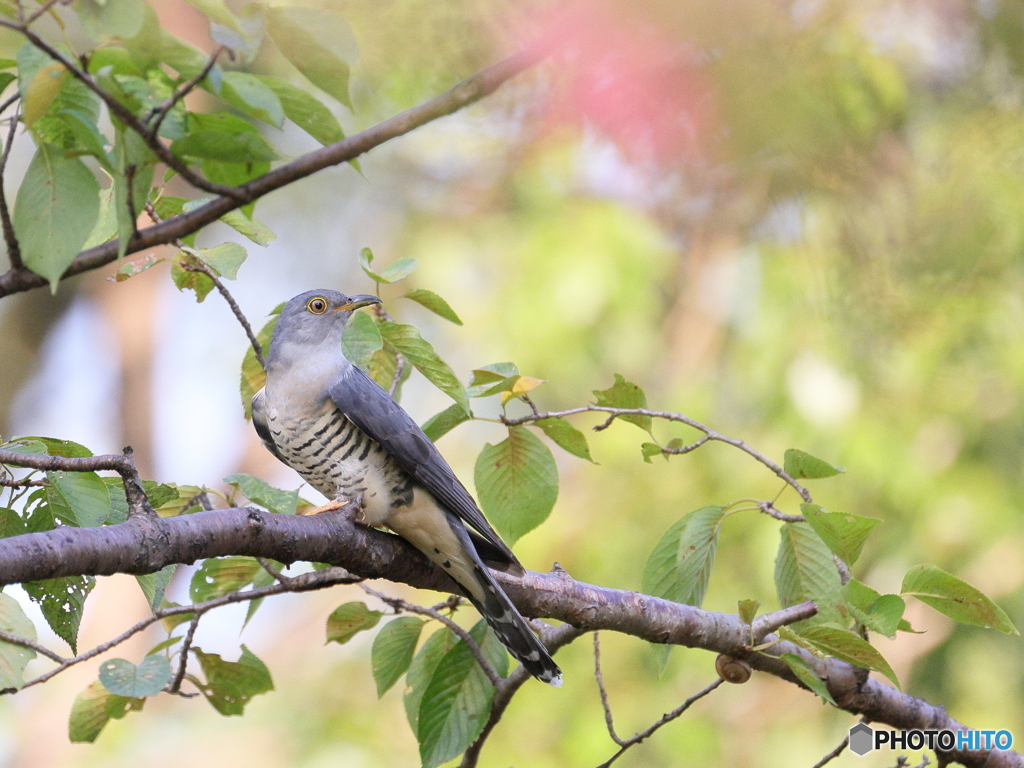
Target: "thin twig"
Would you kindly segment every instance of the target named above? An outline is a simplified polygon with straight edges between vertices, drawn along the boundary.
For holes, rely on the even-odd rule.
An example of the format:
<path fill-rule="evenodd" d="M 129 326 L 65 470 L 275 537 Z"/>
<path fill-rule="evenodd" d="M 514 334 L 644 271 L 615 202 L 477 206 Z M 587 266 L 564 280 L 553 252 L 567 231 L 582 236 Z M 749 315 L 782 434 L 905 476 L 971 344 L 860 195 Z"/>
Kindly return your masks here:
<path fill-rule="evenodd" d="M 849 735 L 846 735 L 837 747 L 832 750 L 814 765 L 813 768 L 821 768 L 840 754 L 845 750 L 849 743 Z"/>
<path fill-rule="evenodd" d="M 617 408 L 590 404 L 586 406 L 560 411 L 537 413 L 515 418 L 501 417 L 501 421 L 509 427 L 537 421 L 548 418 L 561 418 L 579 413 L 592 412 L 611 414 L 606 421 L 593 429 L 599 431 L 608 427 L 618 417 L 628 415 L 641 415 L 685 424 L 703 433 L 707 439 L 698 443 L 713 441 L 723 442 L 739 449 L 751 456 L 770 470 L 795 490 L 805 502 L 812 503 L 811 494 L 787 473 L 781 466 L 748 445 L 742 440 L 726 436 L 695 420 L 682 414 L 638 408 Z M 683 453 L 685 449 L 677 449 Z"/>
<path fill-rule="evenodd" d="M 211 55 L 207 63 L 199 73 L 180 87 L 166 100 L 152 109 L 142 122 L 149 126 L 150 137 L 157 138 L 160 127 L 167 115 L 184 97 L 198 86 L 209 74 L 221 53 L 226 49 L 222 46 L 218 46 Z"/>
<path fill-rule="evenodd" d="M 631 747 L 643 741 L 663 726 L 682 715 L 692 704 L 710 693 L 725 681 L 719 678 L 701 691 L 686 700 L 677 708 L 666 714 L 644 731 L 625 741 L 621 746 L 619 750 L 596 768 L 608 768 L 625 752 Z"/>
<path fill-rule="evenodd" d="M 613 741 L 620 746 L 624 746 L 625 742 L 617 734 L 614 727 L 612 713 L 610 707 L 601 669 L 600 658 L 599 632 L 595 631 L 593 635 L 595 670 L 595 677 L 599 688 L 600 696 L 606 723 L 609 734 Z"/>
<path fill-rule="evenodd" d="M 34 22 L 34 21 L 47 12 L 62 0 L 48 0 L 24 20 L 23 23 L 26 27 Z"/>
<path fill-rule="evenodd" d="M 7 164 L 15 138 L 20 110 L 16 110 L 11 118 L 7 138 L 0 161 L 0 219 L 10 265 L 14 269 L 19 269 L 24 267 L 21 255 L 20 246 L 15 233 L 5 194 L 3 180 Z M 11 99 L 17 99 L 19 95 L 15 94 Z M 0 107 L 0 112 L 4 111 Z"/>
<path fill-rule="evenodd" d="M 0 639 L 7 642 L 29 648 L 46 657 L 60 664 L 66 663 L 67 659 L 34 641 L 4 632 L 0 630 Z"/>
<path fill-rule="evenodd" d="M 39 487 L 47 485 L 46 481 L 33 480 L 0 479 L 0 486 L 13 488 L 26 487 Z"/>
<path fill-rule="evenodd" d="M 196 612 L 189 623 L 189 627 L 179 650 L 179 664 L 178 669 L 173 679 L 164 690 L 170 693 L 174 694 L 178 693 L 182 682 L 185 676 L 188 659 L 188 654 L 192 645 L 199 622 L 204 612 Z"/>
<path fill-rule="evenodd" d="M 392 597 L 377 591 L 362 583 L 358 585 L 367 593 L 381 600 L 396 610 L 428 616 L 444 624 L 464 642 L 488 678 L 496 687 L 500 685 L 503 679 L 497 672 L 486 658 L 479 646 L 466 630 L 449 618 L 433 609 L 415 605 L 399 598 Z"/>
<path fill-rule="evenodd" d="M 782 512 L 775 508 L 773 501 L 763 501 L 758 504 L 759 511 L 778 520 L 789 523 L 805 522 L 807 520 L 801 515 L 790 515 Z"/>

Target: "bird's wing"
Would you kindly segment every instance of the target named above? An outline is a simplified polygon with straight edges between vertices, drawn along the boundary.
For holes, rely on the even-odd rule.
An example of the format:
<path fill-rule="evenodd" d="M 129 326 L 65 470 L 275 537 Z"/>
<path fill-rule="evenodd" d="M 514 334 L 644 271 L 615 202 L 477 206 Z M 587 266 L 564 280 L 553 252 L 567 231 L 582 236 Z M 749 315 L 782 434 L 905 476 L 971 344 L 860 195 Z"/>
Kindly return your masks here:
<path fill-rule="evenodd" d="M 384 389 L 355 366 L 349 366 L 330 390 L 331 398 L 345 416 L 396 459 L 400 466 L 447 508 L 477 531 L 488 547 L 496 552 L 479 552 L 485 558 L 490 554 L 499 554 L 512 565 L 519 566 L 518 560 L 486 520 L 474 501 L 435 446 L 408 414 Z"/>
<path fill-rule="evenodd" d="M 253 397 L 251 403 L 252 421 L 255 429 L 258 435 L 265 446 L 275 457 L 284 463 L 288 463 L 280 453 L 274 442 L 267 422 L 267 418 L 265 408 L 265 389 L 260 389 Z"/>

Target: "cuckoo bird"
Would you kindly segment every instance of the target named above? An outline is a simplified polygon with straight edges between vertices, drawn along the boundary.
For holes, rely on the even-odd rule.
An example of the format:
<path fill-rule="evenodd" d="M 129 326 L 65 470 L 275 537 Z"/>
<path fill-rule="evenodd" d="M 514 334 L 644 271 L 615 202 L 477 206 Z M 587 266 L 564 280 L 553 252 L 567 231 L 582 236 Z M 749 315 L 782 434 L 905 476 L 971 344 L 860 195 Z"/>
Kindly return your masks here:
<path fill-rule="evenodd" d="M 265 445 L 278 459 L 298 471 L 308 483 L 331 500 L 362 499 L 361 523 L 387 527 L 409 542 L 448 573 L 512 654 L 534 677 L 558 687 L 561 681 L 560 669 L 488 570 L 488 566 L 515 574 L 525 572 L 518 560 L 490 525 L 444 458 L 415 422 L 387 392 L 343 355 L 340 337 L 353 310 L 382 301 L 370 295 L 347 296 L 337 291 L 318 289 L 301 294 L 286 302 L 274 331 L 266 358 L 266 386 L 252 398 L 253 425 Z"/>

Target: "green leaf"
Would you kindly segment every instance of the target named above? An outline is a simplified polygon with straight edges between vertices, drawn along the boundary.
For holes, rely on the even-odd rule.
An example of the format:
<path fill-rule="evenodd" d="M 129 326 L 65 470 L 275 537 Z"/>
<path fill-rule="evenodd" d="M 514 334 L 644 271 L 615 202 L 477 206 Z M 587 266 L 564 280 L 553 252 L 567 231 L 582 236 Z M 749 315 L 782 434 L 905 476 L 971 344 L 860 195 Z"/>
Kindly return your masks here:
<path fill-rule="evenodd" d="M 200 259 L 215 271 L 218 275 L 232 280 L 236 279 L 238 270 L 247 257 L 247 250 L 242 246 L 233 242 L 227 242 L 213 248 L 198 249 L 196 253 Z"/>
<path fill-rule="evenodd" d="M 417 642 L 425 621 L 415 617 L 406 617 L 395 618 L 386 624 L 375 637 L 371 653 L 372 670 L 379 698 L 390 689 L 409 668 L 413 658 Z"/>
<path fill-rule="evenodd" d="M 375 271 L 371 266 L 374 257 L 370 248 L 362 248 L 360 254 L 360 265 L 367 276 L 379 283 L 389 284 L 405 278 L 418 267 L 418 261 L 413 258 L 403 258 L 389 265 L 382 270 Z"/>
<path fill-rule="evenodd" d="M 130 711 L 142 710 L 145 699 L 133 699 L 111 694 L 98 679 L 92 683 L 77 696 L 72 706 L 69 721 L 69 740 L 75 743 L 93 743 L 109 720 L 122 718 Z"/>
<path fill-rule="evenodd" d="M 27 664 L 37 655 L 35 650 L 0 640 L 0 690 L 9 689 L 20 689 L 25 683 L 23 674 Z M 34 626 L 16 600 L 9 595 L 0 593 L 0 630 L 10 635 L 32 641 L 37 641 L 37 634 Z"/>
<path fill-rule="evenodd" d="M 210 28 L 210 37 L 216 43 L 232 50 L 238 62 L 244 65 L 251 65 L 256 57 L 264 36 L 266 6 L 261 3 L 252 2 L 239 8 L 234 20 L 238 27 L 223 24 L 211 19 Z"/>
<path fill-rule="evenodd" d="M 904 577 L 901 594 L 915 597 L 947 616 L 960 623 L 976 626 L 993 628 L 1005 633 L 1020 634 L 1003 610 L 979 590 L 933 565 L 923 564 L 911 568 Z"/>
<path fill-rule="evenodd" d="M 471 419 L 462 406 L 456 403 L 428 419 L 422 426 L 424 432 L 432 442 L 436 442 L 441 437 L 455 427 Z"/>
<path fill-rule="evenodd" d="M 0 538 L 8 538 L 13 536 L 20 535 L 27 532 L 25 522 L 15 510 L 8 508 L 0 508 Z"/>
<path fill-rule="evenodd" d="M 267 16 L 267 31 L 279 50 L 310 82 L 352 110 L 348 91 L 349 75 L 349 65 L 330 49 L 321 44 L 314 30 L 322 23 L 325 14 L 329 15 L 332 27 L 345 22 L 340 16 L 326 11 L 285 7 L 269 8 Z"/>
<path fill-rule="evenodd" d="M 403 702 L 407 717 L 414 734 L 418 733 L 418 724 L 423 696 L 440 662 L 457 641 L 457 637 L 445 627 L 435 632 L 427 639 L 413 659 L 406 676 L 406 687 Z"/>
<path fill-rule="evenodd" d="M 57 148 L 41 143 L 18 190 L 14 208 L 13 222 L 25 265 L 35 273 L 47 279 L 54 291 L 64 272 L 91 233 L 99 214 L 99 186 L 91 171 L 77 158 L 67 159 Z"/>
<path fill-rule="evenodd" d="M 68 458 L 81 458 L 94 456 L 92 452 L 84 446 L 74 441 L 38 436 L 23 436 L 13 443 L 21 453 L 35 453 Z M 33 443 L 40 444 L 33 447 Z"/>
<path fill-rule="evenodd" d="M 285 115 L 282 104 L 275 91 L 257 77 L 243 72 L 228 71 L 223 74 L 223 83 L 220 96 L 244 113 L 280 128 L 283 123 Z"/>
<path fill-rule="evenodd" d="M 547 418 L 537 421 L 536 425 L 542 429 L 547 437 L 568 452 L 576 456 L 593 462 L 586 436 L 563 418 Z"/>
<path fill-rule="evenodd" d="M 759 601 L 752 599 L 743 599 L 738 602 L 738 610 L 741 620 L 748 625 L 752 624 L 760 605 Z"/>
<path fill-rule="evenodd" d="M 139 33 L 145 19 L 143 4 L 141 0 L 81 0 L 75 5 L 84 30 L 93 40 L 102 41 L 112 38 L 130 39 Z"/>
<path fill-rule="evenodd" d="M 254 558 L 242 556 L 230 556 L 218 558 L 208 558 L 195 573 L 190 584 L 190 597 L 193 603 L 200 603 L 238 590 L 251 583 L 262 567 Z"/>
<path fill-rule="evenodd" d="M 141 273 L 158 264 L 167 260 L 164 258 L 159 258 L 151 252 L 136 260 L 130 261 L 125 261 L 113 276 L 106 279 L 115 282 L 122 282 Z M 95 244 L 98 245 L 110 239 L 106 237 Z"/>
<path fill-rule="evenodd" d="M 657 544 L 646 563 L 643 576 L 642 592 L 677 602 L 700 607 L 706 593 L 716 553 L 718 534 L 727 509 L 722 506 L 707 506 L 686 515 L 672 526 Z"/>
<path fill-rule="evenodd" d="M 22 586 L 31 599 L 40 605 L 44 618 L 56 634 L 68 643 L 74 653 L 77 654 L 77 637 L 86 598 L 95 586 L 95 578 L 91 576 L 70 576 L 31 582 L 24 582 Z"/>
<path fill-rule="evenodd" d="M 853 565 L 859 557 L 867 538 L 871 532 L 881 521 L 880 519 L 860 516 L 844 513 L 826 511 L 820 505 L 801 503 L 801 510 L 806 520 L 830 549 L 834 553 L 849 565 Z"/>
<path fill-rule="evenodd" d="M 46 473 L 51 486 L 46 489 L 49 503 L 63 507 L 68 511 L 60 513 L 61 519 L 74 520 L 74 524 L 83 527 L 97 527 L 110 520 L 113 511 L 107 486 L 95 472 L 69 472 L 54 471 Z"/>
<path fill-rule="evenodd" d="M 287 118 L 322 144 L 326 145 L 340 141 L 345 138 L 344 131 L 331 111 L 317 99 L 306 91 L 277 78 L 266 76 L 255 76 L 276 94 Z"/>
<path fill-rule="evenodd" d="M 23 106 L 22 119 L 26 127 L 31 129 L 35 124 L 47 111 L 57 96 L 68 74 L 68 70 L 61 64 L 55 61 L 51 61 L 35 71 L 31 79 L 23 90 Z"/>
<path fill-rule="evenodd" d="M 641 446 L 642 457 L 646 463 L 651 463 L 651 458 L 655 456 L 664 455 L 664 454 L 661 448 L 658 444 L 650 442 L 644 442 Z"/>
<path fill-rule="evenodd" d="M 172 636 L 158 643 L 149 650 L 146 655 L 153 655 L 172 647 L 184 639 L 182 636 Z"/>
<path fill-rule="evenodd" d="M 285 491 L 272 487 L 264 481 L 246 473 L 235 473 L 224 478 L 224 482 L 236 488 L 247 498 L 273 512 L 280 514 L 294 514 L 299 502 L 298 491 Z"/>
<path fill-rule="evenodd" d="M 158 694 L 170 681 L 172 674 L 168 659 L 164 656 L 148 655 L 137 665 L 126 660 L 117 658 L 105 661 L 100 667 L 99 680 L 110 693 L 130 698 L 141 698 Z"/>
<path fill-rule="evenodd" d="M 441 317 L 459 326 L 463 325 L 462 321 L 448 303 L 447 301 L 437 294 L 431 291 L 423 289 L 414 289 L 404 294 L 404 298 L 412 300 Z"/>
<path fill-rule="evenodd" d="M 346 643 L 359 632 L 373 628 L 379 621 L 383 613 L 369 610 L 363 602 L 355 601 L 343 604 L 334 610 L 327 619 L 326 626 L 326 642 Z"/>
<path fill-rule="evenodd" d="M 495 689 L 464 642 L 459 641 L 441 658 L 425 691 L 420 706 L 417 734 L 423 768 L 433 768 L 458 756 L 477 738 L 488 718 Z M 471 637 L 478 643 L 486 658 L 495 666 L 500 665 L 504 650 L 491 631 L 481 619 L 470 632 Z"/>
<path fill-rule="evenodd" d="M 169 633 L 176 627 L 184 623 L 190 622 L 195 615 L 191 612 L 183 612 L 164 616 L 161 620 L 164 629 Z M 169 601 L 165 598 L 159 607 L 162 609 L 182 607 L 176 603 Z"/>
<path fill-rule="evenodd" d="M 895 674 L 880 652 L 855 633 L 835 626 L 820 625 L 804 625 L 799 631 L 799 636 L 821 651 L 840 660 L 863 668 L 880 672 L 890 679 L 899 690 L 900 684 Z"/>
<path fill-rule="evenodd" d="M 466 391 L 449 366 L 439 358 L 433 347 L 421 337 L 418 330 L 412 326 L 385 321 L 379 324 L 382 337 L 393 346 L 436 387 L 447 394 L 467 412 L 471 412 Z"/>
<path fill-rule="evenodd" d="M 603 391 L 593 391 L 597 399 L 596 404 L 600 406 L 625 409 L 647 409 L 646 395 L 641 388 L 634 384 L 625 380 L 620 374 L 615 374 L 615 382 L 612 387 Z M 652 418 L 646 415 L 638 414 L 628 414 L 617 417 L 634 424 L 650 433 L 652 428 Z"/>
<path fill-rule="evenodd" d="M 189 134 L 171 143 L 170 150 L 178 156 L 200 158 L 228 163 L 243 164 L 277 159 L 277 154 L 255 127 L 240 117 L 223 112 L 212 114 L 189 113 Z"/>
<path fill-rule="evenodd" d="M 241 35 L 245 35 L 245 32 L 234 15 L 222 0 L 187 0 L 189 4 L 201 11 L 208 19 L 221 25 L 229 28 Z"/>
<path fill-rule="evenodd" d="M 342 342 L 342 351 L 347 359 L 362 370 L 369 370 L 372 356 L 383 347 L 384 343 L 378 324 L 367 312 L 355 312 L 347 323 L 343 331 Z"/>
<path fill-rule="evenodd" d="M 251 345 L 248 345 L 242 361 L 240 380 L 240 395 L 246 420 L 251 419 L 251 403 L 253 396 L 265 385 L 266 374 L 259 362 Z M 277 307 L 271 314 L 271 318 L 257 334 L 257 339 L 260 343 L 264 353 L 268 350 L 273 331 L 278 320 L 283 303 Z"/>
<path fill-rule="evenodd" d="M 237 210 L 227 213 L 219 219 L 256 244 L 266 246 L 276 239 L 276 235 L 268 227 Z"/>
<path fill-rule="evenodd" d="M 837 605 L 841 600 L 839 575 L 829 549 L 811 527 L 806 523 L 785 523 L 781 530 L 781 539 L 775 569 L 775 582 L 780 602 L 784 608 L 813 599 L 818 605 L 818 614 L 807 622 L 838 622 L 841 618 Z"/>
<path fill-rule="evenodd" d="M 834 706 L 838 706 L 832 697 L 823 681 L 805 660 L 795 654 L 787 653 L 780 657 L 789 667 L 793 674 L 813 692 Z"/>
<path fill-rule="evenodd" d="M 784 455 L 784 471 L 795 479 L 815 479 L 831 477 L 846 471 L 798 449 L 787 449 Z"/>
<path fill-rule="evenodd" d="M 177 568 L 177 564 L 171 564 L 154 573 L 135 576 L 152 610 L 157 611 L 164 599 L 165 592 Z"/>
<path fill-rule="evenodd" d="M 264 567 L 254 578 L 252 584 L 253 588 L 260 588 L 269 586 L 275 582 L 275 577 L 268 571 Z M 249 600 L 246 615 L 242 625 L 244 630 L 263 602 L 264 598 L 258 598 L 253 600 Z M 283 564 L 277 564 L 276 567 L 283 570 Z"/>
<path fill-rule="evenodd" d="M 115 130 L 114 163 L 113 185 L 114 191 L 113 203 L 118 233 L 118 258 L 123 258 L 127 251 L 128 244 L 136 229 L 137 218 L 147 202 L 152 181 L 156 158 L 140 136 L 133 131 L 118 125 Z"/>
<path fill-rule="evenodd" d="M 482 510 L 498 531 L 510 545 L 542 523 L 551 512 L 558 495 L 559 479 L 554 458 L 543 442 L 525 427 L 509 427 L 507 439 L 496 445 L 486 444 L 475 465 L 475 485 Z"/>
<path fill-rule="evenodd" d="M 272 677 L 263 662 L 242 645 L 242 654 L 237 662 L 228 662 L 216 654 L 205 653 L 198 648 L 193 651 L 199 660 L 207 682 L 197 684 L 212 706 L 224 716 L 242 715 L 245 707 L 253 696 L 273 690 Z"/>

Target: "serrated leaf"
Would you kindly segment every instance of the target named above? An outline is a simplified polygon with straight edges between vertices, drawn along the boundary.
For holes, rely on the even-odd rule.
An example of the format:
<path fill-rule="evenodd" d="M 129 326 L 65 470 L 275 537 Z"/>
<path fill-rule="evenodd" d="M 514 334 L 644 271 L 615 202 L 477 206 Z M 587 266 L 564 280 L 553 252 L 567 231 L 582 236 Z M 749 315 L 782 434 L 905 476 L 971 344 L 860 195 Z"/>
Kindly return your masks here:
<path fill-rule="evenodd" d="M 191 612 L 183 612 L 165 616 L 160 620 L 166 632 L 170 633 L 174 628 L 184 623 L 190 622 L 195 615 Z M 159 607 L 162 609 L 182 607 L 176 603 L 169 601 L 165 598 Z"/>
<path fill-rule="evenodd" d="M 344 644 L 361 631 L 373 628 L 379 621 L 383 613 L 369 610 L 363 602 L 353 601 L 341 605 L 332 612 L 326 621 L 326 642 L 335 642 L 339 644 Z"/>
<path fill-rule="evenodd" d="M 348 91 L 349 75 L 349 65 L 330 49 L 321 44 L 312 28 L 306 25 L 321 23 L 315 14 L 331 13 L 327 11 L 284 7 L 270 8 L 267 15 L 267 31 L 279 50 L 311 83 L 332 96 L 352 110 Z M 344 20 L 336 14 L 330 15 L 344 24 Z"/>
<path fill-rule="evenodd" d="M 422 425 L 422 429 L 429 439 L 434 442 L 460 424 L 470 420 L 470 417 L 459 404 L 454 404 L 433 416 Z"/>
<path fill-rule="evenodd" d="M 151 609 L 155 611 L 159 608 L 164 599 L 165 592 L 177 568 L 177 564 L 171 564 L 154 573 L 136 576 L 137 581 L 144 594 Z"/>
<path fill-rule="evenodd" d="M 450 367 L 437 354 L 431 344 L 423 339 L 416 327 L 386 321 L 379 324 L 382 337 L 393 346 L 435 386 L 449 396 L 470 413 L 469 401 L 465 389 L 459 381 Z"/>
<path fill-rule="evenodd" d="M 476 461 L 474 479 L 481 508 L 496 529 L 510 545 L 542 523 L 551 512 L 558 495 L 559 482 L 556 464 L 550 450 L 526 427 L 509 427 L 507 439 L 496 445 L 486 444 Z"/>
<path fill-rule="evenodd" d="M 113 511 L 107 486 L 95 472 L 69 472 L 53 471 L 45 473 L 51 485 L 47 489 L 48 500 L 52 504 L 62 506 L 70 512 L 60 514 L 65 521 L 74 520 L 74 524 L 83 527 L 97 527 L 110 520 Z"/>
<path fill-rule="evenodd" d="M 251 241 L 261 246 L 266 246 L 278 237 L 268 227 L 237 210 L 233 210 L 223 216 L 219 220 L 231 227 Z"/>
<path fill-rule="evenodd" d="M 91 576 L 70 576 L 31 582 L 23 582 L 22 587 L 32 600 L 39 604 L 44 617 L 51 629 L 71 647 L 73 653 L 77 654 L 77 637 L 86 598 L 95 585 L 95 578 Z"/>
<path fill-rule="evenodd" d="M 270 161 L 277 158 L 277 154 L 255 127 L 242 118 L 228 113 L 221 112 L 211 114 L 189 113 L 189 133 L 173 142 L 169 149 L 178 156 L 198 158 L 226 163 L 245 164 Z"/>
<path fill-rule="evenodd" d="M 843 473 L 844 469 L 836 467 L 818 458 L 798 449 L 787 449 L 784 455 L 784 471 L 795 479 L 815 479 L 831 477 Z"/>
<path fill-rule="evenodd" d="M 871 532 L 881 521 L 880 519 L 827 511 L 819 505 L 802 503 L 801 510 L 806 520 L 829 548 L 833 552 L 849 565 L 853 565 L 859 557 L 867 538 Z"/>
<path fill-rule="evenodd" d="M 25 683 L 23 674 L 27 664 L 37 655 L 35 650 L 0 640 L 0 690 L 9 689 L 20 689 Z M 9 595 L 0 592 L 0 630 L 8 634 L 34 642 L 38 639 L 35 627 L 16 600 Z"/>
<path fill-rule="evenodd" d="M 200 603 L 238 590 L 249 584 L 261 570 L 261 566 L 254 558 L 242 556 L 229 556 L 218 558 L 208 558 L 195 573 L 190 584 L 190 597 L 193 603 Z"/>
<path fill-rule="evenodd" d="M 738 602 L 738 613 L 742 621 L 746 624 L 751 625 L 755 617 L 760 606 L 759 601 L 752 599 L 743 599 Z"/>
<path fill-rule="evenodd" d="M 458 642 L 441 658 L 423 695 L 416 734 L 419 742 L 422 768 L 433 768 L 452 759 L 462 753 L 478 736 L 487 720 L 495 689 L 464 642 Z M 469 633 L 478 643 L 486 658 L 501 662 L 499 655 L 505 651 L 482 619 Z"/>
<path fill-rule="evenodd" d="M 431 635 L 416 654 L 406 676 L 406 688 L 403 699 L 403 703 L 413 734 L 418 734 L 418 724 L 423 696 L 441 660 L 457 641 L 457 637 L 447 627 L 442 627 Z"/>
<path fill-rule="evenodd" d="M 463 323 L 445 299 L 433 292 L 425 289 L 414 289 L 404 294 L 404 298 L 412 300 L 441 317 L 461 327 Z"/>
<path fill-rule="evenodd" d="M 148 655 L 137 665 L 123 659 L 109 659 L 100 665 L 99 680 L 110 693 L 128 698 L 142 698 L 158 694 L 170 681 L 172 673 L 168 659 L 162 656 Z"/>
<path fill-rule="evenodd" d="M 235 473 L 224 478 L 224 482 L 236 488 L 249 500 L 279 514 L 294 514 L 299 502 L 298 490 L 292 491 L 285 491 L 272 487 L 264 481 L 246 473 Z"/>
<path fill-rule="evenodd" d="M 344 131 L 331 111 L 317 99 L 306 91 L 277 78 L 265 76 L 256 76 L 278 96 L 286 117 L 311 136 L 325 146 L 345 139 Z"/>
<path fill-rule="evenodd" d="M 823 681 L 806 661 L 794 654 L 787 653 L 780 656 L 797 678 L 802 682 L 813 692 L 834 706 L 838 706 L 832 697 Z"/>
<path fill-rule="evenodd" d="M 245 248 L 237 243 L 227 242 L 212 248 L 198 249 L 196 252 L 199 258 L 221 276 L 232 280 L 236 279 L 238 270 L 247 257 L 247 252 Z"/>
<path fill-rule="evenodd" d="M 800 636 L 819 650 L 835 658 L 863 668 L 880 672 L 890 679 L 899 690 L 900 684 L 895 674 L 880 652 L 856 634 L 838 627 L 823 625 L 805 625 L 799 631 Z"/>
<path fill-rule="evenodd" d="M 384 626 L 374 639 L 371 654 L 371 662 L 378 698 L 388 691 L 409 668 L 413 658 L 417 642 L 425 621 L 415 617 L 406 617 L 395 618 Z"/>
<path fill-rule="evenodd" d="M 720 526 L 725 517 L 726 508 L 722 506 L 707 506 L 687 514 L 673 525 L 656 545 L 645 566 L 641 590 L 648 594 L 677 602 L 700 607 L 706 593 L 715 557 Z"/>
<path fill-rule="evenodd" d="M 900 625 L 905 607 L 903 599 L 896 595 L 881 595 L 876 591 L 852 577 L 849 582 L 841 589 L 847 608 L 856 620 L 869 629 L 889 637 L 894 636 Z"/>
<path fill-rule="evenodd" d="M 220 97 L 244 113 L 270 124 L 278 128 L 282 126 L 285 115 L 282 104 L 275 91 L 255 76 L 247 73 L 235 71 L 224 71 Z"/>
<path fill-rule="evenodd" d="M 185 269 L 181 263 L 189 263 L 193 256 L 184 252 L 179 252 L 172 262 L 170 272 L 172 280 L 179 291 L 190 290 L 194 291 L 197 303 L 201 303 L 211 291 L 215 288 L 215 284 L 209 276 L 200 271 Z"/>
<path fill-rule="evenodd" d="M 546 436 L 566 451 L 576 456 L 595 463 L 591 456 L 588 443 L 584 434 L 563 418 L 547 418 L 535 422 L 544 432 Z"/>
<path fill-rule="evenodd" d="M 839 575 L 829 549 L 811 527 L 806 523 L 784 523 L 781 530 L 781 540 L 775 567 L 775 581 L 780 603 L 786 607 L 814 599 L 818 607 L 818 614 L 807 622 L 838 622 L 841 618 L 837 605 L 841 600 Z"/>
<path fill-rule="evenodd" d="M 901 594 L 915 597 L 960 623 L 977 626 L 993 628 L 1005 633 L 1020 634 L 1004 611 L 989 598 L 974 587 L 933 565 L 923 564 L 911 568 L 904 577 Z"/>
<path fill-rule="evenodd" d="M 206 679 L 205 684 L 200 683 L 199 688 L 213 707 L 224 716 L 242 715 L 245 707 L 253 696 L 273 690 L 272 677 L 263 662 L 242 645 L 242 653 L 237 663 L 223 660 L 218 654 L 204 653 L 199 647 L 193 650 L 199 660 Z"/>
<path fill-rule="evenodd" d="M 12 536 L 20 535 L 27 532 L 25 522 L 15 510 L 8 508 L 0 508 L 0 538 L 8 538 Z"/>
<path fill-rule="evenodd" d="M 625 409 L 646 409 L 647 405 L 646 395 L 640 387 L 626 380 L 619 374 L 615 374 L 615 383 L 609 389 L 601 391 L 595 390 L 594 393 L 597 399 L 596 404 L 600 406 Z M 617 417 L 634 424 L 650 434 L 652 427 L 652 417 L 641 414 L 628 414 Z"/>
<path fill-rule="evenodd" d="M 352 363 L 364 371 L 369 369 L 373 355 L 383 347 L 384 343 L 378 324 L 367 312 L 356 312 L 349 319 L 343 331 L 342 340 L 342 351 L 346 358 Z"/>
<path fill-rule="evenodd" d="M 141 710 L 145 699 L 131 699 L 111 694 L 98 679 L 92 683 L 75 698 L 69 718 L 69 741 L 76 743 L 93 743 L 109 720 L 122 718 L 127 712 Z"/>
<path fill-rule="evenodd" d="M 13 222 L 25 266 L 49 281 L 52 290 L 56 290 L 59 280 L 92 231 L 99 214 L 99 186 L 91 171 L 77 158 L 66 159 L 61 152 L 50 145 L 41 143 L 18 190 L 14 208 Z"/>
<path fill-rule="evenodd" d="M 242 361 L 240 380 L 240 395 L 246 420 L 251 420 L 251 402 L 254 395 L 266 384 L 266 374 L 259 362 L 251 345 L 248 345 Z M 277 324 L 282 304 L 271 313 L 271 319 L 265 324 L 257 334 L 257 339 L 260 343 L 264 353 L 268 350 L 273 331 Z"/>

